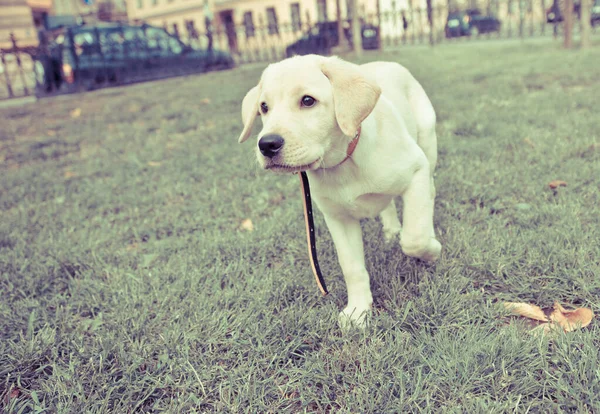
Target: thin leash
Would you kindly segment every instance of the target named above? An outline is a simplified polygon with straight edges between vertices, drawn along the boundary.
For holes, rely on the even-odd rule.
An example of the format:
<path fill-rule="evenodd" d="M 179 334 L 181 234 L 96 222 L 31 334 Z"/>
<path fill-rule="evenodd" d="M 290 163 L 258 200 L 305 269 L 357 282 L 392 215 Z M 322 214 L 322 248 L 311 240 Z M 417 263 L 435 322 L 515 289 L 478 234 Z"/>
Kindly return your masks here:
<path fill-rule="evenodd" d="M 313 218 L 312 205 L 309 182 L 308 177 L 305 171 L 301 171 L 299 174 L 301 185 L 301 189 L 303 196 L 303 204 L 308 246 L 309 256 L 311 266 L 317 285 L 324 297 L 329 293 L 324 279 L 322 275 L 318 261 L 316 246 L 316 238 L 314 222 Z M 355 135 L 355 136 L 350 143 L 347 150 L 347 154 L 343 161 L 336 165 L 337 167 L 350 158 L 356 147 L 360 136 L 361 129 L 360 125 Z"/>
<path fill-rule="evenodd" d="M 324 297 L 329 293 L 327 289 L 326 284 L 321 272 L 318 261 L 316 246 L 316 241 L 311 199 L 309 181 L 306 172 L 303 171 L 299 173 L 301 184 L 301 188 L 303 195 L 303 203 L 305 220 L 309 255 L 312 270 L 316 280 L 317 285 Z"/>

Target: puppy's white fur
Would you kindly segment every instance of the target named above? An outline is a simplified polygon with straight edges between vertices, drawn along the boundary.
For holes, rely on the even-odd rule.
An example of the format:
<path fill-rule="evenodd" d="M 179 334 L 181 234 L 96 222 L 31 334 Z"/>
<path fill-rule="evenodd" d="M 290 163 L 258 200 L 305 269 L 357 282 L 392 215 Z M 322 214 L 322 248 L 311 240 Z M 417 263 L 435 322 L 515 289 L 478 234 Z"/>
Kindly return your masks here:
<path fill-rule="evenodd" d="M 441 244 L 434 238 L 433 215 L 435 191 L 432 175 L 437 161 L 436 115 L 431 103 L 418 81 L 400 64 L 388 62 L 374 62 L 358 66 L 335 57 L 311 55 L 287 59 L 266 68 L 258 85 L 248 92 L 242 103 L 242 119 L 245 125 L 239 140 L 243 142 L 249 137 L 255 118 L 260 114 L 263 126 L 258 138 L 271 134 L 278 134 L 286 141 L 274 158 L 264 157 L 256 147 L 258 163 L 264 168 L 279 172 L 307 171 L 311 185 L 313 198 L 323 214 L 332 237 L 347 286 L 348 304 L 339 316 L 343 326 L 351 322 L 362 325 L 372 304 L 369 276 L 365 266 L 362 235 L 359 219 L 380 215 L 386 239 L 392 239 L 400 233 L 400 243 L 404 254 L 430 261 L 436 260 L 440 256 Z M 360 125 L 361 131 L 357 147 L 349 159 L 345 160 L 347 148 Z M 394 201 L 395 195 L 403 198 L 403 228 L 399 221 Z M 306 95 L 316 98 L 316 104 L 311 107 L 301 106 L 301 99 Z M 261 103 L 266 103 L 268 111 L 261 114 Z"/>

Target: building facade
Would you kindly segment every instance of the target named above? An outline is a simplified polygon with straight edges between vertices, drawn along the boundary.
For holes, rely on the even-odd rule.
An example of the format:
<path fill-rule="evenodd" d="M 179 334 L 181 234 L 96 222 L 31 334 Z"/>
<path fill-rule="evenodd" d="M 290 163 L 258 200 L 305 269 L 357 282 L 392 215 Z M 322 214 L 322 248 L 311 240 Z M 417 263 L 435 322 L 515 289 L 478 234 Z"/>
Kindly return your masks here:
<path fill-rule="evenodd" d="M 0 48 L 7 48 L 11 47 L 10 38 L 13 34 L 20 46 L 30 46 L 38 44 L 37 27 L 40 27 L 43 23 L 44 14 L 48 13 L 52 5 L 51 0 L 0 0 Z"/>
<path fill-rule="evenodd" d="M 191 32 L 196 32 L 200 45 L 207 46 L 207 30 L 211 30 L 216 47 L 233 51 L 243 50 L 261 42 L 275 41 L 286 43 L 296 39 L 315 22 L 335 20 L 337 15 L 337 4 L 339 2 L 343 18 L 347 17 L 347 0 L 129 0 L 127 10 L 130 21 L 147 23 L 167 28 L 171 32 L 175 32 L 185 37 Z M 359 14 L 375 13 L 377 0 L 359 0 Z"/>

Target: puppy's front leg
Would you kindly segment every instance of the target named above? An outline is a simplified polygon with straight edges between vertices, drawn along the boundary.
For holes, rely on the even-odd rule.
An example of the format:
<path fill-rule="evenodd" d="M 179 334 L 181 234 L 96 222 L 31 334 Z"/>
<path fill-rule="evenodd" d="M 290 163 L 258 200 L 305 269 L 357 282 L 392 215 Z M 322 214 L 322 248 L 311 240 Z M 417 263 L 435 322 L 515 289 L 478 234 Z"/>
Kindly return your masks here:
<path fill-rule="evenodd" d="M 342 269 L 347 288 L 348 300 L 347 306 L 340 314 L 339 323 L 344 329 L 353 323 L 361 327 L 365 325 L 365 319 L 371 307 L 373 301 L 370 286 L 369 275 L 365 266 L 362 233 L 359 221 L 350 217 L 336 217 L 325 214 L 325 219 L 335 245 L 339 262 Z"/>

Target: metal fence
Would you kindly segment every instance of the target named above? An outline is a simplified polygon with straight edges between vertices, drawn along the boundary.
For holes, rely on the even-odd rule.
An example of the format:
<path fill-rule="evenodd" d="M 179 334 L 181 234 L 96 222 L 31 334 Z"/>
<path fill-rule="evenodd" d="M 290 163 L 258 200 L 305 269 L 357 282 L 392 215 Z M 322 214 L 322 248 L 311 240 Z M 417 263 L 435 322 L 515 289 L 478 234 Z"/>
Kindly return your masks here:
<path fill-rule="evenodd" d="M 481 1 L 471 1 L 479 15 L 476 19 L 492 18 L 498 21 L 498 29 L 490 31 L 478 30 L 459 36 L 448 30 L 449 18 L 458 11 L 447 6 L 437 6 L 430 9 L 423 7 L 410 7 L 402 10 L 398 9 L 384 10 L 379 13 L 361 16 L 361 25 L 371 24 L 379 29 L 380 47 L 384 49 L 409 45 L 427 44 L 436 45 L 451 42 L 476 40 L 530 38 L 546 36 L 560 37 L 563 33 L 563 24 L 560 15 L 559 0 L 485 0 L 485 4 Z M 272 61 L 286 57 L 286 48 L 303 37 L 308 36 L 318 23 L 312 23 L 308 20 L 301 22 L 271 25 L 264 23 L 260 18 L 257 26 L 248 21 L 239 24 L 220 27 L 210 33 L 206 30 L 197 36 L 201 40 L 209 35 L 213 38 L 212 42 L 217 46 L 234 54 L 240 62 Z M 576 34 L 580 31 L 580 21 L 576 15 L 572 31 Z M 596 22 L 600 23 L 599 15 Z"/>
<path fill-rule="evenodd" d="M 11 47 L 0 50 L 0 99 L 20 97 L 34 95 L 36 84 L 35 69 L 35 58 L 37 48 L 33 47 L 18 47 L 17 40 L 12 34 L 10 38 Z"/>
<path fill-rule="evenodd" d="M 455 15 L 455 11 L 443 5 L 432 9 L 416 8 L 383 10 L 377 14 L 361 16 L 361 27 L 371 27 L 377 31 L 377 48 L 385 49 L 420 44 L 438 45 L 450 42 L 494 39 L 525 38 L 562 35 L 562 21 L 552 14 L 557 8 L 557 0 L 485 0 L 486 4 L 479 3 L 479 14 L 472 17 L 471 27 L 476 20 L 494 19 L 498 25 L 490 31 L 484 28 L 456 31 L 456 23 L 462 27 L 466 20 L 465 14 Z M 316 53 L 329 54 L 337 43 L 337 29 L 318 33 L 322 23 L 311 23 L 308 17 L 302 22 L 297 20 L 293 23 L 266 23 L 259 17 L 257 26 L 251 19 L 246 19 L 240 24 L 214 25 L 208 22 L 202 31 L 190 24 L 180 33 L 175 26 L 169 34 L 196 49 L 222 50 L 230 53 L 238 64 L 274 61 L 287 56 L 286 49 L 295 44 L 313 39 Z M 0 99 L 32 95 L 43 80 L 43 70 L 36 70 L 44 56 L 48 57 L 48 39 L 41 35 L 41 47 L 18 47 L 18 40 L 11 36 L 12 47 L 0 50 Z M 168 67 L 164 67 L 164 77 L 185 73 L 181 60 L 171 59 Z M 352 40 L 348 21 L 344 21 L 342 31 L 347 39 Z M 124 47 L 123 54 L 132 53 L 125 48 L 125 43 L 109 43 L 107 47 Z M 579 32 L 580 22 L 576 17 L 574 28 L 575 33 Z M 460 22 L 451 24 L 457 18 Z M 143 50 L 148 53 L 148 46 Z"/>

